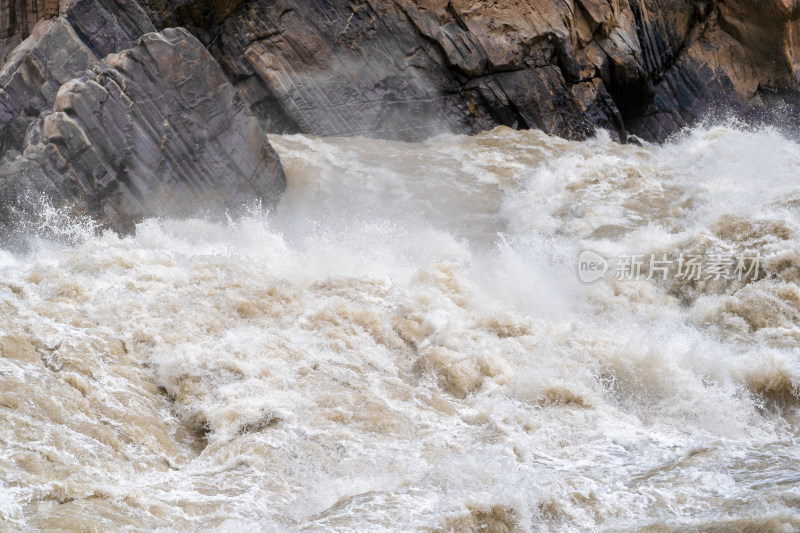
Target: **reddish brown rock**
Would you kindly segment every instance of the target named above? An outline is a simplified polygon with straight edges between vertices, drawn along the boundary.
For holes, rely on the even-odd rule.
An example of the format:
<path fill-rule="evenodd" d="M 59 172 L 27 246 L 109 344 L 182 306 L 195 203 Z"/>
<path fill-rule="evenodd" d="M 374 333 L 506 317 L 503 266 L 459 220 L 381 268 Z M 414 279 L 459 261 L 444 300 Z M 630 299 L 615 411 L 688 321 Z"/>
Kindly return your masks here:
<path fill-rule="evenodd" d="M 22 40 L 28 37 L 37 23 L 43 19 L 55 17 L 59 11 L 59 0 L 4 0 L 0 6 L 0 39 L 7 39 L 17 34 Z"/>

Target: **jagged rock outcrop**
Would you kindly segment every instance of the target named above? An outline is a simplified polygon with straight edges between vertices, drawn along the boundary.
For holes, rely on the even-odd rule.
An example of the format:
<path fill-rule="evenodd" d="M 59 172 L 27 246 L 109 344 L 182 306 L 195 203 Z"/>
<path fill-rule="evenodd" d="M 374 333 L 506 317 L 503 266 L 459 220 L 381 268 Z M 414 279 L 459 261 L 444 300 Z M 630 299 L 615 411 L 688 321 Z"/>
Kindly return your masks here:
<path fill-rule="evenodd" d="M 653 2 L 631 2 L 641 45 L 641 65 L 647 76 L 647 92 L 628 113 L 628 127 L 645 137 L 659 140 L 711 112 L 733 112 L 740 117 L 753 118 L 791 127 L 795 132 L 800 123 L 798 63 L 800 59 L 800 3 L 793 0 L 774 0 L 759 2 L 744 0 L 715 1 L 711 0 L 678 2 L 659 0 Z"/>
<path fill-rule="evenodd" d="M 270 201 L 282 193 L 285 183 L 279 160 L 247 106 L 202 44 L 185 29 L 167 29 L 159 33 L 146 33 L 135 41 L 136 33 L 154 29 L 144 11 L 127 10 L 124 18 L 109 9 L 96 9 L 86 0 L 71 1 L 60 17 L 39 23 L 30 37 L 16 49 L 0 75 L 0 121 L 5 141 L 5 156 L 0 167 L 0 218 L 13 219 L 16 213 L 31 208 L 44 193 L 52 203 L 73 205 L 94 215 L 115 228 L 125 231 L 144 216 L 194 213 L 206 206 L 235 208 L 258 199 Z"/>
<path fill-rule="evenodd" d="M 286 182 L 278 159 L 249 109 L 205 47 L 185 29 L 167 29 L 157 34 L 146 12 L 136 2 L 102 2 L 95 0 L 73 0 L 62 3 L 61 16 L 40 22 L 29 37 L 13 51 L 0 74 L 0 155 L 0 219 L 7 221 L 36 204 L 41 193 L 57 205 L 71 204 L 96 216 L 109 225 L 124 232 L 144 216 L 194 213 L 205 207 L 238 207 L 258 199 L 269 201 L 281 194 Z"/>
<path fill-rule="evenodd" d="M 64 18 L 43 21 L 37 26 L 33 34 L 14 50 L 0 74 L 0 148 L 3 152 L 22 150 L 26 132 L 42 113 L 52 108 L 56 94 L 60 86 L 93 66 L 99 59 L 78 36 L 74 29 Z"/>
<path fill-rule="evenodd" d="M 270 131 L 298 131 L 326 135 L 367 135 L 418 139 L 443 130 L 470 133 L 502 124 L 520 128 L 533 127 L 579 139 L 598 126 L 609 129 L 623 139 L 628 131 L 650 140 L 660 140 L 711 112 L 731 110 L 737 114 L 779 120 L 796 113 L 799 1 L 773 0 L 756 3 L 746 0 L 512 0 L 504 2 L 473 0 L 330 0 L 310 2 L 295 0 L 232 0 L 222 5 L 214 0 L 150 0 L 147 7 L 158 24 L 188 25 L 203 40 Z"/>
<path fill-rule="evenodd" d="M 777 120 L 796 115 L 800 1 L 771 0 L 755 4 L 747 0 L 518 0 L 503 2 L 476 0 L 324 0 L 309 2 L 294 0 L 62 0 L 61 10 L 81 41 L 99 57 L 126 48 L 143 32 L 183 25 L 203 41 L 269 132 L 303 132 L 324 135 L 357 135 L 417 139 L 443 131 L 472 133 L 501 124 L 522 128 L 534 127 L 567 137 L 581 138 L 600 126 L 624 140 L 628 131 L 650 140 L 660 140 L 711 112 L 731 110 L 740 115 Z M 0 9 L 0 38 L 26 34 L 32 17 L 51 14 L 53 0 L 13 0 L 14 9 Z M 0 129 L 8 150 L 29 124 L 24 119 L 5 128 L 0 117 Z"/>

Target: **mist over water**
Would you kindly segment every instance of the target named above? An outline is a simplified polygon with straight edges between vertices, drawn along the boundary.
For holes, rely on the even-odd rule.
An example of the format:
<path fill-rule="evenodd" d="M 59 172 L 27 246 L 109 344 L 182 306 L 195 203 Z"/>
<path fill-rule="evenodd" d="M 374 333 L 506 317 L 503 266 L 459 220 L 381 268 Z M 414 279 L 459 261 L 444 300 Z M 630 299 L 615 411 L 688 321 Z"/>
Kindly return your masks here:
<path fill-rule="evenodd" d="M 49 210 L 24 251 L 0 250 L 0 529 L 291 531 L 668 531 L 691 528 L 766 531 L 800 531 L 800 181 L 800 145 L 774 131 L 717 126 L 696 129 L 662 146 L 619 146 L 603 134 L 583 143 L 503 128 L 472 137 L 442 136 L 421 144 L 355 139 L 270 136 L 287 172 L 287 193 L 272 213 L 253 207 L 249 215 L 222 223 L 199 220 L 147 220 L 125 238 Z M 740 279 L 681 279 L 676 275 L 618 279 L 613 271 L 590 285 L 578 279 L 578 256 L 587 249 L 609 258 L 627 254 L 760 256 L 760 274 Z"/>

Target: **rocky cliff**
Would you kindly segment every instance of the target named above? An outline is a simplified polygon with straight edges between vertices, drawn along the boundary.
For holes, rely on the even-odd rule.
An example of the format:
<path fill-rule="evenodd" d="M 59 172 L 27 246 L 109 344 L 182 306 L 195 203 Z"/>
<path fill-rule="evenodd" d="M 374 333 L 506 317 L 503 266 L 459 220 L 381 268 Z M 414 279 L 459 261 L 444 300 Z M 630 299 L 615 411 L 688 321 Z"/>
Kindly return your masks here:
<path fill-rule="evenodd" d="M 708 114 L 731 111 L 740 116 L 795 123 L 797 114 L 800 1 L 784 0 L 308 0 L 61 0 L 10 0 L 0 11 L 0 126 L 0 189 L 4 206 L 20 203 L 21 191 L 49 191 L 54 198 L 90 198 L 87 208 L 123 226 L 148 213 L 174 192 L 230 205 L 252 192 L 261 197 L 282 189 L 281 167 L 263 135 L 264 131 L 418 139 L 444 131 L 473 133 L 502 124 L 517 128 L 538 128 L 564 137 L 583 138 L 601 126 L 623 142 L 632 134 L 657 142 Z"/>
<path fill-rule="evenodd" d="M 656 142 L 710 113 L 728 112 L 775 121 L 796 113 L 800 2 L 789 0 L 495 0 L 260 0 L 216 2 L 210 0 L 162 1 L 147 6 L 159 24 L 188 25 L 200 37 L 269 129 L 332 135 L 371 135 L 414 139 L 444 130 L 472 133 L 501 124 L 519 128 L 539 128 L 558 135 L 579 138 L 602 126 L 624 140 L 628 132 Z"/>

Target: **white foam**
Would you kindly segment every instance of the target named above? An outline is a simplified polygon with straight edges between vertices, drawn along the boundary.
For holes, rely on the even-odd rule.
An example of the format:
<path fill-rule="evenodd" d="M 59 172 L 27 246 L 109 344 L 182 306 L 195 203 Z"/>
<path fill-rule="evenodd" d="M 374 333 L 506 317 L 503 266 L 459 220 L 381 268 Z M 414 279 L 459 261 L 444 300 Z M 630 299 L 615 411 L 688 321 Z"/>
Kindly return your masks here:
<path fill-rule="evenodd" d="M 696 130 L 664 146 L 619 146 L 604 135 L 582 143 L 502 129 L 469 138 L 445 135 L 422 144 L 272 136 L 287 170 L 288 194 L 272 214 L 253 207 L 249 215 L 222 223 L 199 220 L 147 220 L 124 239 L 69 216 L 49 216 L 27 253 L 0 252 L 1 376 L 12 395 L 0 397 L 3 488 L 0 492 L 0 515 L 40 529 L 67 519 L 99 527 L 163 529 L 368 530 L 519 528 L 523 530 L 612 530 L 664 521 L 677 527 L 696 514 L 704 524 L 733 517 L 755 519 L 778 506 L 794 517 L 792 480 L 797 478 L 798 303 L 793 299 L 797 261 L 797 144 L 771 130 L 749 132 L 721 126 Z M 762 253 L 772 278 L 741 284 L 603 280 L 589 286 L 578 281 L 575 260 L 588 247 L 606 255 L 745 247 Z"/>

